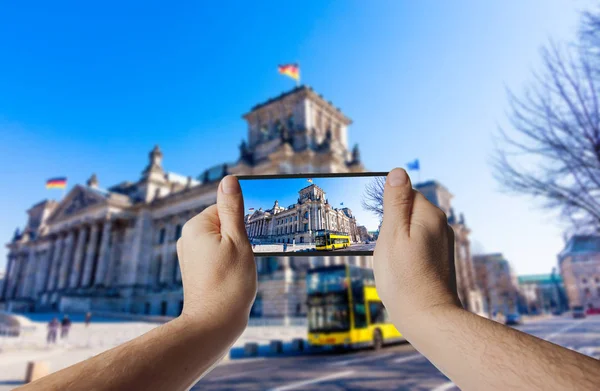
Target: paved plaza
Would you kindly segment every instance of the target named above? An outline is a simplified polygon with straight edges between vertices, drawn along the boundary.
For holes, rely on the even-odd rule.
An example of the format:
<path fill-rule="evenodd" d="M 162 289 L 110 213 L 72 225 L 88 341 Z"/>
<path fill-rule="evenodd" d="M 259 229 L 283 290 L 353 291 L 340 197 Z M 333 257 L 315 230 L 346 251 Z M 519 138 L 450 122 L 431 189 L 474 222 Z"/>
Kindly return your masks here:
<path fill-rule="evenodd" d="M 340 354 L 326 354 L 228 360 L 223 362 L 196 385 L 194 389 L 213 390 L 243 389 L 248 390 L 281 390 L 298 389 L 307 390 L 382 389 L 430 390 L 439 391 L 456 389 L 452 383 L 421 355 L 408 344 L 404 343 L 388 347 L 379 352 L 367 350 Z M 69 339 L 48 347 L 45 342 L 45 323 L 52 315 L 48 314 L 36 315 L 32 319 L 37 328 L 18 339 L 3 338 L 0 343 L 0 391 L 9 390 L 22 383 L 28 361 L 43 360 L 48 362 L 53 372 L 91 357 L 140 335 L 159 325 L 155 323 L 96 318 L 87 329 L 81 316 L 72 317 L 74 322 Z M 599 359 L 600 357 L 600 315 L 577 320 L 565 315 L 534 320 L 517 327 L 523 331 Z M 249 327 L 235 344 L 235 348 L 241 348 L 247 342 L 256 342 L 264 346 L 274 339 L 286 341 L 306 337 L 306 325 L 283 326 L 256 323 Z"/>
<path fill-rule="evenodd" d="M 193 390 L 209 390 L 213 391 L 238 389 L 243 390 L 314 390 L 327 391 L 356 390 L 427 390 L 438 391 L 459 390 L 456 386 L 423 356 L 417 352 L 408 343 L 383 348 L 379 353 L 368 350 L 338 355 L 331 354 L 245 361 L 215 368 L 208 376 L 197 383 Z M 543 319 L 516 327 L 520 330 L 596 358 L 600 358 L 600 316 L 591 316 L 582 320 L 564 316 Z"/>

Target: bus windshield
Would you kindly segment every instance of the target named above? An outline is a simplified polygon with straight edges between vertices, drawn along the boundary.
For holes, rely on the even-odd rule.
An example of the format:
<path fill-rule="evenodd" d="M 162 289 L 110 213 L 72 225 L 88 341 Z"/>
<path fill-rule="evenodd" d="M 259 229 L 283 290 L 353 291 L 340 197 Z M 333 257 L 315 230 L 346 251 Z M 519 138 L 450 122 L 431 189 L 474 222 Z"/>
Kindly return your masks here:
<path fill-rule="evenodd" d="M 326 244 L 326 236 L 324 235 L 320 235 L 315 237 L 315 242 L 316 246 L 325 246 Z"/>
<path fill-rule="evenodd" d="M 348 301 L 348 296 L 346 292 L 338 293 L 316 294 L 308 297 L 308 324 L 309 332 L 318 332 L 345 331 L 350 329 L 350 321 Z"/>

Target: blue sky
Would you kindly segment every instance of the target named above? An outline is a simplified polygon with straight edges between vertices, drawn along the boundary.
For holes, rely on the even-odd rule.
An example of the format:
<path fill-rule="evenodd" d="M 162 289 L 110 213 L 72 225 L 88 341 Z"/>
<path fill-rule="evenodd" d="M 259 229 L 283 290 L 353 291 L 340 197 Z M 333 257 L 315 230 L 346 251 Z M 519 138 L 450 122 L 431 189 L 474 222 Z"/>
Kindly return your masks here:
<path fill-rule="evenodd" d="M 506 86 L 521 92 L 539 64 L 539 48 L 551 38 L 562 42 L 574 38 L 580 9 L 587 8 L 589 2 L 564 0 L 484 2 L 474 1 L 409 1 L 191 2 L 172 3 L 140 1 L 114 2 L 4 2 L 0 16 L 0 151 L 1 207 L 0 237 L 7 243 L 16 227 L 25 225 L 26 209 L 43 198 L 60 196 L 60 192 L 44 190 L 44 181 L 51 176 L 68 176 L 70 185 L 84 182 L 95 171 L 102 187 L 126 180 L 138 180 L 153 144 L 161 144 L 166 169 L 186 175 L 198 175 L 208 166 L 237 159 L 239 142 L 247 135 L 241 115 L 254 105 L 293 87 L 293 81 L 275 73 L 278 63 L 299 61 L 304 82 L 339 106 L 354 122 L 349 131 L 350 143 L 359 143 L 366 168 L 384 172 L 418 157 L 422 163 L 421 180 L 435 179 L 446 185 L 454 195 L 455 210 L 465 213 L 476 249 L 503 252 L 520 273 L 549 272 L 563 243 L 555 215 L 539 209 L 531 199 L 503 194 L 491 174 L 492 133 L 506 124 Z M 0 269 L 5 262 L 5 249 L 1 249 Z"/>
<path fill-rule="evenodd" d="M 349 208 L 357 220 L 357 224 L 366 226 L 369 231 L 377 230 L 379 223 L 378 217 L 363 209 L 361 204 L 365 191 L 365 186 L 372 182 L 374 177 L 339 177 L 335 178 L 313 178 L 313 183 L 325 191 L 327 200 L 334 208 Z M 297 203 L 298 191 L 310 185 L 306 178 L 287 178 L 285 179 L 249 179 L 240 181 L 244 197 L 246 213 L 252 213 L 249 208 L 266 210 L 273 207 L 275 200 L 279 201 L 279 205 L 286 208 Z"/>

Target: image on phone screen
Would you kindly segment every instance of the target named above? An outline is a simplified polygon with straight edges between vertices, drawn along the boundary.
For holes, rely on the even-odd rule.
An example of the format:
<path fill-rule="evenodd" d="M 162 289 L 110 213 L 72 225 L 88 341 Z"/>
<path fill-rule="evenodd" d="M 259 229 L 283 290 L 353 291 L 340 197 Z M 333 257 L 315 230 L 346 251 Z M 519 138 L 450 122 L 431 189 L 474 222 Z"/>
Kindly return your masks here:
<path fill-rule="evenodd" d="M 378 237 L 383 211 L 383 190 L 387 173 L 383 172 L 369 173 L 331 174 L 300 174 L 269 176 L 238 176 L 242 190 L 246 209 L 244 219 L 245 227 L 255 255 L 281 255 L 290 256 L 325 255 L 372 255 Z"/>

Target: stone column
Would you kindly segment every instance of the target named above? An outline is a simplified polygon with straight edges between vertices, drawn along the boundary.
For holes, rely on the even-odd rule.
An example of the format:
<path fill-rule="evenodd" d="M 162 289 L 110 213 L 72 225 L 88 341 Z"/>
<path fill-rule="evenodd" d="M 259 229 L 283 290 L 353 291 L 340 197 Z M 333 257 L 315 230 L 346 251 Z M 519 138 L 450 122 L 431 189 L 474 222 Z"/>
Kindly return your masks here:
<path fill-rule="evenodd" d="M 20 255 L 14 255 L 11 270 L 6 282 L 7 286 L 7 291 L 6 298 L 9 299 L 14 298 L 16 294 L 15 288 L 18 286 L 20 277 L 20 270 L 22 266 L 22 260 Z"/>
<path fill-rule="evenodd" d="M 38 256 L 40 256 L 39 268 L 37 272 L 35 284 L 35 295 L 42 293 L 46 290 L 46 285 L 51 268 L 52 252 L 52 247 L 55 246 L 55 243 L 51 243 L 47 250 Z"/>
<path fill-rule="evenodd" d="M 65 238 L 61 236 L 63 234 L 59 234 L 55 242 L 53 251 L 51 257 L 51 266 L 50 273 L 47 284 L 46 289 L 47 291 L 51 291 L 56 289 L 59 277 L 59 273 L 61 261 L 62 253 L 64 250 L 64 244 Z"/>
<path fill-rule="evenodd" d="M 119 236 L 123 234 L 118 230 L 111 232 L 110 239 L 111 246 L 108 252 L 108 258 L 106 271 L 104 276 L 103 285 L 109 287 L 118 282 L 114 277 L 119 277 L 118 273 L 115 270 L 121 266 L 116 263 L 119 263 L 121 255 L 120 253 L 121 249 L 121 239 Z"/>
<path fill-rule="evenodd" d="M 70 273 L 69 288 L 75 288 L 79 285 L 81 277 L 83 267 L 83 258 L 85 257 L 85 253 L 84 249 L 86 242 L 88 231 L 86 227 L 82 226 L 79 230 L 77 242 L 73 259 L 73 265 Z"/>
<path fill-rule="evenodd" d="M 0 293 L 0 299 L 6 299 L 7 297 L 9 281 L 11 280 L 11 274 L 12 270 L 11 270 L 14 266 L 15 264 L 14 259 L 15 258 L 10 255 L 9 254 L 7 264 L 5 277 L 2 286 L 2 290 Z"/>
<path fill-rule="evenodd" d="M 93 282 L 96 286 L 105 284 L 105 280 L 108 268 L 109 259 L 110 253 L 110 239 L 112 227 L 112 220 L 108 220 L 104 222 L 102 231 L 101 235 L 101 239 L 99 253 L 96 261 L 97 263 L 95 274 L 93 278 Z"/>
<path fill-rule="evenodd" d="M 161 259 L 162 265 L 161 265 L 159 281 L 162 283 L 170 284 L 174 282 L 173 279 L 174 278 L 173 271 L 173 258 L 170 250 L 171 246 L 170 238 L 174 235 L 174 225 L 170 223 L 167 223 L 166 230 L 166 237 L 167 239 L 162 246 L 161 251 Z"/>
<path fill-rule="evenodd" d="M 35 279 L 36 271 L 38 270 L 37 265 L 36 249 L 35 246 L 30 246 L 29 252 L 27 256 L 27 260 L 21 283 L 21 297 L 30 298 L 34 296 L 33 293 L 35 286 Z"/>
<path fill-rule="evenodd" d="M 319 208 L 318 211 L 318 229 L 323 229 L 323 221 L 322 208 Z"/>
<path fill-rule="evenodd" d="M 152 220 L 149 211 L 143 211 L 137 216 L 136 220 L 131 222 L 125 233 L 124 243 L 128 244 L 123 249 L 121 256 L 120 263 L 121 267 L 119 273 L 119 283 L 126 286 L 130 286 L 136 283 L 138 267 L 141 257 L 141 251 L 144 246 L 144 243 L 151 240 L 152 228 Z"/>
<path fill-rule="evenodd" d="M 92 274 L 94 267 L 94 259 L 96 254 L 97 248 L 99 229 L 99 225 L 95 223 L 91 225 L 89 237 L 87 248 L 85 255 L 83 269 L 83 273 L 80 286 L 84 287 L 88 287 L 90 285 L 92 278 Z"/>
<path fill-rule="evenodd" d="M 61 263 L 59 273 L 58 284 L 57 288 L 62 289 L 66 288 L 68 280 L 69 275 L 68 275 L 73 254 L 74 248 L 74 235 L 75 231 L 71 230 L 68 234 L 65 240 L 63 253 L 61 259 Z"/>

